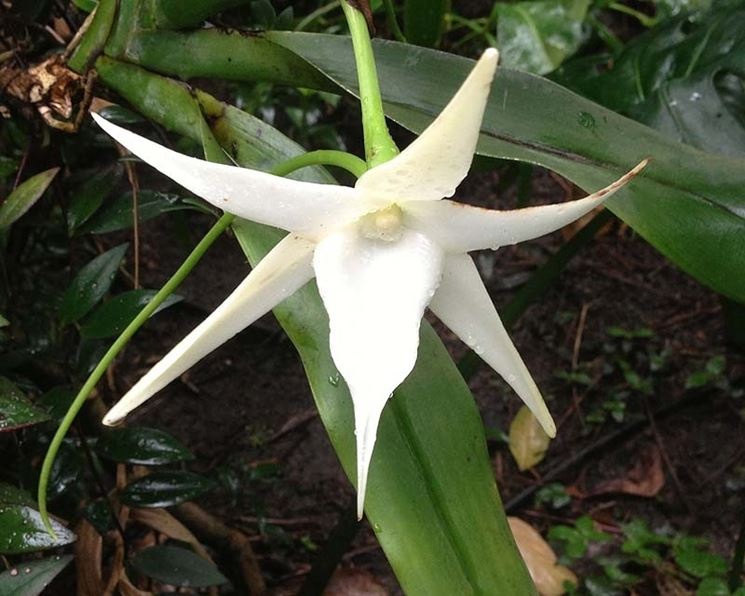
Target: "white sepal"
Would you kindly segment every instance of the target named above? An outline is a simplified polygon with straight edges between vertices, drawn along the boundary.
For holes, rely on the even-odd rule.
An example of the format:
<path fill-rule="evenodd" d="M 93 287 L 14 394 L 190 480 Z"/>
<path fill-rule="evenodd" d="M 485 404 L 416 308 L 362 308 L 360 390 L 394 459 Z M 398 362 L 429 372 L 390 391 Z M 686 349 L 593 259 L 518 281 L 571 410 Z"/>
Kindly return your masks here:
<path fill-rule="evenodd" d="M 419 341 L 419 328 L 424 311 L 440 281 L 442 257 L 440 249 L 426 237 L 416 232 L 404 229 L 395 241 L 365 237 L 361 226 L 353 226 L 321 241 L 316 250 L 313 262 L 319 290 L 330 319 L 330 350 L 335 363 L 350 389 L 355 411 L 357 440 L 359 511 L 361 516 L 368 470 L 380 415 L 388 398 L 414 367 Z"/>
<path fill-rule="evenodd" d="M 118 142 L 141 159 L 192 192 L 220 209 L 243 218 L 316 238 L 347 224 L 375 207 L 367 206 L 355 189 L 341 186 L 297 181 L 250 169 L 209 162 L 180 154 L 109 122 L 96 114 L 92 114 L 98 125 Z"/>
<path fill-rule="evenodd" d="M 493 249 L 533 239 L 557 230 L 578 219 L 602 203 L 625 185 L 647 165 L 646 159 L 623 176 L 608 186 L 582 199 L 568 202 L 503 211 L 475 207 L 452 201 L 424 201 L 405 203 L 402 207 L 407 225 L 422 232 L 437 241 L 447 252 L 460 253 L 489 248 Z"/>
<path fill-rule="evenodd" d="M 486 50 L 456 94 L 432 123 L 403 151 L 393 159 L 367 171 L 358 181 L 355 187 L 364 192 L 366 197 L 395 201 L 436 200 L 452 196 L 456 188 L 468 173 L 478 139 L 486 103 L 498 61 L 497 49 L 491 48 Z"/>
<path fill-rule="evenodd" d="M 450 255 L 445 257 L 442 282 L 430 305 L 432 312 L 463 341 L 504 378 L 528 407 L 551 438 L 556 434 L 555 424 L 536 385 L 504 327 L 470 256 L 466 255 Z"/>
<path fill-rule="evenodd" d="M 131 389 L 105 416 L 103 422 L 107 425 L 117 425 L 135 408 L 142 404 L 208 354 L 259 318 L 314 277 L 311 263 L 314 244 L 293 235 L 288 235 L 268 254 L 264 257 L 245 279 L 217 309 L 164 357 L 141 379 Z"/>

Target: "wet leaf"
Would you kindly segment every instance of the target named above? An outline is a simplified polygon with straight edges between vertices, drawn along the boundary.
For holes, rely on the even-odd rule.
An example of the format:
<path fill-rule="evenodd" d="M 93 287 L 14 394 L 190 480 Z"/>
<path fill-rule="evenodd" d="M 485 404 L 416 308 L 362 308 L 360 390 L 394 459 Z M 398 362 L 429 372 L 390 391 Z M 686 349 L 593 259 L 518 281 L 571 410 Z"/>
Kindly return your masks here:
<path fill-rule="evenodd" d="M 42 196 L 58 172 L 60 168 L 52 168 L 34 176 L 25 181 L 14 190 L 10 194 L 0 207 L 0 229 L 8 227 L 25 214 Z"/>
<path fill-rule="evenodd" d="M 11 505 L 22 505 L 31 506 L 35 504 L 34 500 L 28 492 L 10 484 L 0 482 L 0 506 Z"/>
<path fill-rule="evenodd" d="M 72 560 L 72 555 L 65 555 L 27 562 L 18 567 L 12 568 L 0 574 L 0 593 L 4 596 L 40 596 L 51 582 Z"/>
<path fill-rule="evenodd" d="M 96 451 L 102 456 L 117 462 L 145 465 L 157 465 L 171 463 L 193 459 L 193 455 L 176 438 L 161 430 L 139 427 L 132 427 L 128 428 L 115 429 L 104 432 L 99 439 L 96 446 Z"/>
<path fill-rule="evenodd" d="M 104 535 L 109 531 L 116 527 L 112 514 L 111 507 L 106 498 L 99 498 L 88 503 L 83 510 L 83 514 L 85 518 L 95 529 L 99 534 Z"/>
<path fill-rule="evenodd" d="M 0 377 L 0 432 L 13 430 L 47 421 L 51 417 L 43 410 L 30 401 L 13 383 L 4 377 Z"/>
<path fill-rule="evenodd" d="M 130 561 L 132 567 L 139 573 L 163 584 L 181 587 L 200 588 L 221 585 L 228 582 L 227 578 L 223 576 L 214 564 L 199 556 L 190 550 L 168 545 L 159 545 L 140 551 Z"/>
<path fill-rule="evenodd" d="M 93 308 L 105 295 L 109 290 L 116 276 L 117 271 L 124 257 L 129 245 L 125 243 L 109 250 L 95 258 L 81 269 L 75 277 L 63 295 L 59 313 L 62 323 L 68 323 L 79 320 Z"/>
<path fill-rule="evenodd" d="M 577 586 L 577 578 L 571 570 L 564 566 L 557 564 L 557 556 L 548 544 L 534 528 L 519 518 L 508 517 L 509 524 L 519 550 L 526 564 L 537 589 L 542 596 L 560 596 L 566 593 L 565 582 Z"/>
<path fill-rule="evenodd" d="M 510 425 L 509 438 L 509 448 L 521 472 L 522 471 L 532 468 L 543 460 L 550 443 L 550 439 L 537 420 L 526 406 L 522 406 Z"/>
<path fill-rule="evenodd" d="M 81 328 L 81 335 L 87 339 L 100 339 L 119 335 L 137 315 L 150 301 L 155 294 L 156 290 L 144 290 L 134 290 L 118 295 L 97 308 L 86 320 Z M 153 315 L 181 301 L 182 297 L 172 293 L 159 307 Z"/>
<path fill-rule="evenodd" d="M 75 540 L 75 535 L 62 525 L 54 520 L 51 520 L 56 537 L 52 536 L 45 528 L 38 511 L 27 506 L 21 505 L 0 505 L 0 554 L 20 554 L 40 551 L 69 544 Z"/>
<path fill-rule="evenodd" d="M 46 409 L 51 418 L 55 420 L 61 420 L 67 412 L 75 396 L 75 392 L 71 387 L 63 386 L 59 386 L 50 390 L 39 398 L 38 404 Z"/>
<path fill-rule="evenodd" d="M 567 58 L 576 52 L 587 36 L 587 29 L 584 23 L 590 0 L 534 0 L 525 2 L 509 3 L 499 3 L 494 7 L 498 14 L 497 29 L 497 37 L 503 66 L 538 74 L 545 74 L 554 70 Z"/>
<path fill-rule="evenodd" d="M 216 483 L 210 479 L 190 472 L 180 471 L 163 471 L 153 473 L 132 482 L 125 487 L 121 493 L 121 502 L 133 507 L 169 507 L 192 499 L 216 487 Z"/>

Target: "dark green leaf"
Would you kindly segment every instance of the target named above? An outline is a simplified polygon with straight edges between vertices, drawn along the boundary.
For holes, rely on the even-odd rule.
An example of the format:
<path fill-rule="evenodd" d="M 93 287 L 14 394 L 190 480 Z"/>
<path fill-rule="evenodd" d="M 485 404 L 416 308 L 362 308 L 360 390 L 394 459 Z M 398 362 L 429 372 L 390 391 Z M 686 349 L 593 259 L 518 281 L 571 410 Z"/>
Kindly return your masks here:
<path fill-rule="evenodd" d="M 181 471 L 164 471 L 162 472 L 155 472 L 132 482 L 125 487 L 121 494 L 121 499 L 124 504 L 134 507 L 169 507 L 192 499 L 216 487 L 216 483 L 208 478 L 189 472 Z"/>
<path fill-rule="evenodd" d="M 75 540 L 75 535 L 56 521 L 51 520 L 56 537 L 52 536 L 43 525 L 39 512 L 27 506 L 19 505 L 0 505 L 0 554 L 20 554 L 40 551 L 69 544 Z"/>
<path fill-rule="evenodd" d="M 0 156 L 0 178 L 6 178 L 10 176 L 16 172 L 18 168 L 19 164 L 17 160 L 13 158 L 5 156 Z"/>
<path fill-rule="evenodd" d="M 32 506 L 35 504 L 33 499 L 29 493 L 15 486 L 0 481 L 0 507 L 7 505 L 21 505 Z"/>
<path fill-rule="evenodd" d="M 124 125 L 139 124 L 145 122 L 145 119 L 140 115 L 121 106 L 115 105 L 111 105 L 102 109 L 99 113 L 103 118 L 116 124 L 124 126 Z"/>
<path fill-rule="evenodd" d="M 121 169 L 117 168 L 113 170 L 109 169 L 97 172 L 78 187 L 70 192 L 72 197 L 67 214 L 68 227 L 70 232 L 74 232 L 100 208 L 104 200 L 114 189 L 118 183 L 121 173 Z"/>
<path fill-rule="evenodd" d="M 189 550 L 169 545 L 159 545 L 142 550 L 133 557 L 130 562 L 133 568 L 143 575 L 164 584 L 178 587 L 201 588 L 225 584 L 228 580 L 219 571 L 215 565 Z"/>
<path fill-rule="evenodd" d="M 628 115 L 660 131 L 669 137 L 710 152 L 739 156 L 745 155 L 745 111 L 736 107 L 745 101 L 745 2 L 718 2 L 705 18 L 694 20 L 685 15 L 665 22 L 630 42 L 621 54 L 612 60 L 612 68 L 601 72 L 586 60 L 581 60 L 558 75 L 558 80 L 611 109 Z"/>
<path fill-rule="evenodd" d="M 59 386 L 52 389 L 39 398 L 38 404 L 47 410 L 52 419 L 57 420 L 61 420 L 67 412 L 75 397 L 75 393 L 72 388 L 65 386 Z"/>
<path fill-rule="evenodd" d="M 705 10 L 711 6 L 713 0 L 653 0 L 657 8 L 659 16 L 663 18 L 667 18 L 689 12 Z"/>
<path fill-rule="evenodd" d="M 408 43 L 430 47 L 434 47 L 438 45 L 443 32 L 445 15 L 449 6 L 449 0 L 404 0 L 404 34 Z"/>
<path fill-rule="evenodd" d="M 101 210 L 90 220 L 80 228 L 80 232 L 91 233 L 106 233 L 129 228 L 133 226 L 133 208 L 132 193 L 128 192 L 118 196 Z M 138 207 L 139 221 L 145 221 L 165 213 L 189 209 L 209 212 L 209 210 L 196 200 L 181 197 L 177 195 L 147 190 L 142 190 L 138 196 Z"/>
<path fill-rule="evenodd" d="M 146 465 L 159 465 L 193 459 L 193 455 L 175 438 L 166 432 L 156 429 L 137 427 L 110 430 L 102 434 L 98 441 L 96 449 L 99 454 L 116 462 Z"/>
<path fill-rule="evenodd" d="M 115 529 L 115 523 L 113 519 L 111 507 L 106 498 L 99 498 L 87 504 L 83 513 L 85 517 L 94 527 L 99 534 L 104 535 L 110 530 Z"/>
<path fill-rule="evenodd" d="M 719 578 L 705 578 L 700 583 L 696 591 L 696 596 L 732 596 L 726 580 Z"/>
<path fill-rule="evenodd" d="M 745 242 L 745 161 L 712 155 L 666 139 L 651 129 L 615 114 L 544 79 L 504 68 L 499 69 L 487 107 L 477 151 L 483 155 L 532 162 L 553 169 L 590 191 L 603 187 L 647 155 L 654 159 L 645 172 L 610 200 L 607 206 L 676 264 L 717 291 L 745 303 Z M 415 132 L 421 132 L 447 103 L 474 64 L 471 60 L 394 42 L 378 41 L 374 46 L 386 111 L 392 118 Z M 357 80 L 348 40 L 329 35 L 270 32 L 266 37 L 297 53 L 352 93 L 357 93 Z"/>
<path fill-rule="evenodd" d="M 512 3 L 500 3 L 495 6 L 498 15 L 497 34 L 501 56 L 501 61 L 504 66 L 538 74 L 545 74 L 554 70 L 567 58 L 576 52 L 586 37 L 587 30 L 583 23 L 591 0 L 531 0 L 531 1 Z"/>
<path fill-rule="evenodd" d="M 0 315 L 0 328 L 4 328 L 3 327 L 9 326 L 10 323 L 9 322 L 4 316 Z"/>
<path fill-rule="evenodd" d="M 81 335 L 86 339 L 105 338 L 115 336 L 121 333 L 126 327 L 149 302 L 157 292 L 153 290 L 133 290 L 117 296 L 100 306 L 87 318 L 81 329 Z M 182 300 L 181 296 L 173 294 L 167 298 L 153 314 L 161 311 Z"/>
<path fill-rule="evenodd" d="M 0 574 L 0 593 L 4 596 L 40 596 L 51 582 L 73 559 L 72 554 L 62 556 L 55 556 L 44 559 L 25 562 L 21 566 L 12 568 Z"/>
<path fill-rule="evenodd" d="M 128 244 L 125 243 L 109 250 L 95 258 L 81 269 L 63 295 L 59 313 L 62 322 L 67 323 L 79 320 L 93 308 L 105 295 L 109 290 L 116 276 L 117 271 L 128 248 Z"/>
<path fill-rule="evenodd" d="M 30 401 L 13 383 L 4 377 L 0 377 L 0 432 L 12 430 L 46 421 L 50 419 L 49 415 Z"/>
<path fill-rule="evenodd" d="M 0 206 L 0 229 L 8 227 L 16 221 L 28 211 L 42 196 L 58 172 L 60 168 L 52 168 L 34 176 L 25 181 L 14 190 Z"/>

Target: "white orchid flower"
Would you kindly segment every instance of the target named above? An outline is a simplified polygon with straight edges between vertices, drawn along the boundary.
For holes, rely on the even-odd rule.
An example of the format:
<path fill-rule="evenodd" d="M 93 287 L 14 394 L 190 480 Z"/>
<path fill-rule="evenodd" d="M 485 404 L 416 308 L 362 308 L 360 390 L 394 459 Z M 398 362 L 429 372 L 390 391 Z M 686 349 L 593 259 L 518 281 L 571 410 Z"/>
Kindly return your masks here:
<path fill-rule="evenodd" d="M 235 291 L 204 321 L 159 362 L 107 414 L 103 423 L 113 425 L 208 354 L 315 277 L 330 320 L 330 350 L 335 364 L 348 385 L 353 401 L 356 424 L 358 513 L 362 514 L 367 477 L 381 413 L 388 399 L 413 369 L 417 356 L 420 322 L 427 307 L 509 383 L 552 437 L 557 430 L 540 393 L 504 327 L 468 252 L 526 241 L 559 229 L 590 211 L 623 186 L 645 166 L 643 162 L 609 186 L 585 198 L 566 203 L 506 211 L 482 209 L 447 200 L 469 171 L 498 58 L 495 48 L 486 51 L 451 101 L 431 125 L 398 156 L 364 173 L 353 188 L 296 181 L 253 170 L 207 162 L 177 153 L 93 115 L 97 123 L 121 145 L 184 187 L 214 205 L 240 217 L 286 230 L 290 232 L 251 272 Z"/>

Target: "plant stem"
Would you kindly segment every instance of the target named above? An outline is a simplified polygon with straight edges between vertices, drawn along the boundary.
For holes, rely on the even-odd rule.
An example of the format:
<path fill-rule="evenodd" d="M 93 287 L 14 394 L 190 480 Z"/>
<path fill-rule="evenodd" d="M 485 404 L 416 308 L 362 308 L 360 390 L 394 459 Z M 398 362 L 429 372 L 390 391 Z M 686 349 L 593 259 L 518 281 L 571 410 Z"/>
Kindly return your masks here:
<path fill-rule="evenodd" d="M 372 46 L 367 23 L 362 13 L 353 7 L 345 0 L 340 0 L 343 9 L 347 20 L 352 40 L 358 76 L 366 157 L 369 167 L 373 167 L 391 159 L 398 154 L 398 150 L 389 133 L 386 122 L 380 91 Z"/>
<path fill-rule="evenodd" d="M 324 16 L 338 7 L 336 0 L 332 0 L 330 3 L 315 10 L 300 21 L 294 29 L 298 32 L 302 31 L 316 20 Z"/>
<path fill-rule="evenodd" d="M 386 19 L 389 27 L 395 38 L 399 41 L 405 43 L 407 41 L 399 25 L 392 0 L 383 0 L 386 13 Z"/>
<path fill-rule="evenodd" d="M 235 221 L 235 216 L 226 213 L 217 221 L 192 251 L 180 267 L 120 335 L 101 359 L 80 390 L 60 424 L 49 446 L 42 465 L 38 488 L 38 498 L 39 510 L 43 522 L 50 535 L 56 536 L 49 520 L 46 497 L 49 479 L 54 461 L 61 445 L 74 420 L 98 382 L 116 357 L 139 329 L 157 309 L 180 285 L 216 240 Z M 358 177 L 367 170 L 365 162 L 353 155 L 339 151 L 314 151 L 288 160 L 274 167 L 271 173 L 278 176 L 284 176 L 300 168 L 317 165 L 330 165 L 342 167 Z"/>

